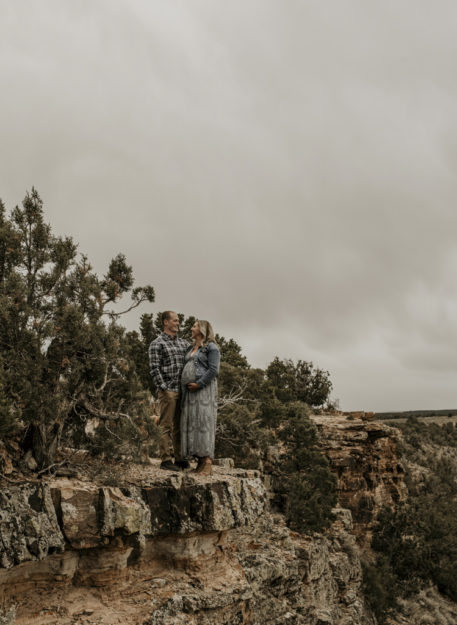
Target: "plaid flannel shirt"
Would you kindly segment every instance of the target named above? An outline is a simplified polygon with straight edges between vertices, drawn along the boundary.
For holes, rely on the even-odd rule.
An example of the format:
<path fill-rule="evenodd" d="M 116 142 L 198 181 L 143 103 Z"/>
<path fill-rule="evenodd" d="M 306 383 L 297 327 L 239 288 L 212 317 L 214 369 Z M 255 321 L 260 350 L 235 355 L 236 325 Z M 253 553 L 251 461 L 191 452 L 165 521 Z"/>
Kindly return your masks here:
<path fill-rule="evenodd" d="M 151 342 L 149 349 L 150 372 L 154 382 L 158 389 L 165 390 L 179 391 L 181 374 L 184 363 L 184 355 L 190 345 L 189 342 L 178 337 L 173 338 L 168 334 L 164 332 Z"/>

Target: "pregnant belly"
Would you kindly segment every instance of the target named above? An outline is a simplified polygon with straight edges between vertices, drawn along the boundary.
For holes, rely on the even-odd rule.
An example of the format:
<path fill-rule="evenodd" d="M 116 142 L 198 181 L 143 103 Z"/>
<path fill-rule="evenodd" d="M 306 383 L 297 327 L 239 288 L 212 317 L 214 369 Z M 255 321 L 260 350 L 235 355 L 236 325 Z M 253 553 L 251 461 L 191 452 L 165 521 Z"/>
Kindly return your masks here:
<path fill-rule="evenodd" d="M 189 361 L 185 366 L 182 373 L 182 381 L 184 384 L 188 384 L 190 382 L 195 382 L 196 378 L 195 366 L 194 365 L 193 361 Z"/>

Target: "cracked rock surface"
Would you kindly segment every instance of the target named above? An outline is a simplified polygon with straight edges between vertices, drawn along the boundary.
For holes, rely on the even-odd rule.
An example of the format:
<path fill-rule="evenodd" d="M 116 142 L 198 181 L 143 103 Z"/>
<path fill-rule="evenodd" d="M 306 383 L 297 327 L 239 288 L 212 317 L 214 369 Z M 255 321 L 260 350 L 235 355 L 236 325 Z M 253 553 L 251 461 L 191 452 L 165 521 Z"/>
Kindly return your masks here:
<path fill-rule="evenodd" d="M 372 425 L 328 420 L 319 424 L 324 448 L 340 481 L 340 506 L 335 510 L 336 520 L 326 533 L 309 536 L 294 533 L 285 526 L 283 517 L 269 511 L 268 481 L 257 471 L 235 469 L 230 462 L 216 466 L 212 477 L 160 471 L 158 460 L 147 466 L 130 466 L 98 481 L 82 476 L 44 479 L 15 484 L 5 483 L 0 491 L 0 606 L 16 605 L 16 625 L 233 625 L 373 625 L 373 621 L 364 604 L 361 583 L 360 546 L 363 542 L 365 511 L 359 495 L 360 486 L 374 507 L 402 495 L 402 471 L 396 460 L 396 443 L 389 430 Z"/>

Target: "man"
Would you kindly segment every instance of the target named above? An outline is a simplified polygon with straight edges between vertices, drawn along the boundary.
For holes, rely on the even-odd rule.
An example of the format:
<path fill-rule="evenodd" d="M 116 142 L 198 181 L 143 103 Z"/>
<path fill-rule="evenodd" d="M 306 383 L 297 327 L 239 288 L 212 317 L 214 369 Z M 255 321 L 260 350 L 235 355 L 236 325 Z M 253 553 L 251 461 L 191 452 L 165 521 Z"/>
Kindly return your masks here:
<path fill-rule="evenodd" d="M 184 362 L 184 355 L 190 344 L 185 340 L 178 337 L 179 321 L 177 313 L 173 311 L 165 311 L 162 317 L 162 324 L 163 332 L 150 344 L 149 351 L 150 372 L 158 391 L 160 411 L 159 424 L 162 431 L 160 445 L 161 465 L 162 469 L 179 471 L 190 467 L 189 462 L 181 458 L 180 417 L 180 377 Z M 173 455 L 176 460 L 173 464 Z"/>

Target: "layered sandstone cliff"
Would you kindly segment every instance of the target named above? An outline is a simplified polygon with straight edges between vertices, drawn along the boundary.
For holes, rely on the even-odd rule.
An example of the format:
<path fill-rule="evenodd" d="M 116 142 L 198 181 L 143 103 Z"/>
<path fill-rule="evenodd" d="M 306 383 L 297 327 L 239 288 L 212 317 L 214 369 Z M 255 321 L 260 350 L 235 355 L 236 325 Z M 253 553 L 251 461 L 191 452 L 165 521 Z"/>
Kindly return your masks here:
<path fill-rule="evenodd" d="M 350 511 L 338 509 L 331 533 L 309 537 L 295 534 L 286 527 L 281 516 L 269 514 L 263 480 L 258 472 L 217 468 L 212 478 L 161 472 L 152 467 L 142 470 L 141 479 L 128 480 L 116 487 L 75 479 L 51 479 L 3 486 L 0 493 L 0 600 L 4 606 L 17 604 L 17 625 L 72 625 L 87 623 L 138 625 L 207 624 L 272 624 L 348 625 L 369 624 L 361 592 L 361 569 L 358 548 L 354 538 Z"/>
<path fill-rule="evenodd" d="M 311 417 L 318 429 L 322 448 L 338 478 L 339 505 L 350 510 L 353 518 L 354 532 L 362 546 L 368 547 L 371 540 L 371 526 L 382 506 L 391 506 L 406 498 L 407 492 L 404 480 L 404 469 L 400 459 L 398 444 L 400 434 L 398 430 L 376 421 L 367 421 L 360 418 L 351 419 L 346 416 L 325 415 Z"/>
<path fill-rule="evenodd" d="M 4 482 L 0 490 L 0 605 L 17 605 L 17 625 L 73 625 L 87 623 L 134 625 L 234 625 L 371 625 L 373 621 L 365 607 L 361 585 L 360 550 L 369 543 L 370 526 L 378 509 L 405 496 L 402 468 L 398 461 L 396 431 L 384 425 L 338 416 L 313 417 L 320 433 L 321 443 L 339 480 L 340 499 L 334 524 L 325 535 L 303 536 L 288 530 L 281 515 L 268 510 L 267 480 L 258 472 L 218 467 L 210 479 L 191 474 L 174 474 L 158 470 L 157 463 L 129 473 L 119 472 L 95 481 L 84 477 L 43 479 L 14 484 Z"/>

